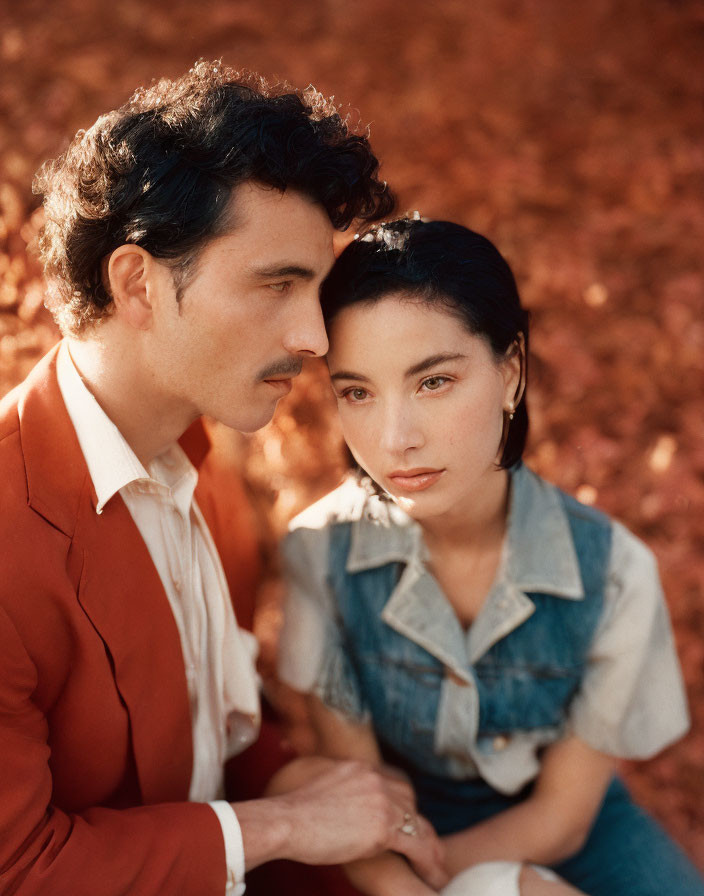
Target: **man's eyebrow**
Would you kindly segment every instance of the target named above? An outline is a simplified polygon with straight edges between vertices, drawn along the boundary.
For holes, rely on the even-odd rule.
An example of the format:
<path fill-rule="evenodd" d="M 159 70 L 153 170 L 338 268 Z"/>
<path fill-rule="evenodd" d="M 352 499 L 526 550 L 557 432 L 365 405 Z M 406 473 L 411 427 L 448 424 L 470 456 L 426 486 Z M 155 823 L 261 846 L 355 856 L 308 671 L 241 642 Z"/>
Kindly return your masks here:
<path fill-rule="evenodd" d="M 312 269 L 296 264 L 284 264 L 259 267 L 252 267 L 251 272 L 253 276 L 262 279 L 284 277 L 296 277 L 301 279 L 310 280 L 316 276 L 316 272 Z"/>
<path fill-rule="evenodd" d="M 368 378 L 358 373 L 347 371 L 339 371 L 329 375 L 332 381 L 341 380 L 352 380 L 364 382 L 369 382 Z"/>
<path fill-rule="evenodd" d="M 427 370 L 439 364 L 457 360 L 464 360 L 467 356 L 460 353 L 441 353 L 429 357 L 412 366 L 405 371 L 404 377 L 411 377 Z"/>

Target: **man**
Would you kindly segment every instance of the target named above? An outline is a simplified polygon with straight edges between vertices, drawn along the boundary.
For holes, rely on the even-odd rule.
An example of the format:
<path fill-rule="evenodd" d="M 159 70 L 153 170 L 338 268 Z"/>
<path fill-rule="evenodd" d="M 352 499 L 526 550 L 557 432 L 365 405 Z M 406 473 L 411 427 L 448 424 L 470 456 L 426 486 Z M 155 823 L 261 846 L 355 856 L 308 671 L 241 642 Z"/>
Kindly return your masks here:
<path fill-rule="evenodd" d="M 317 289 L 332 264 L 332 230 L 386 214 L 393 204 L 365 138 L 351 133 L 319 95 L 274 94 L 258 79 L 243 80 L 218 66 L 201 63 L 181 79 L 156 83 L 76 137 L 65 155 L 39 175 L 47 217 L 41 245 L 48 279 L 48 303 L 66 337 L 0 405 L 0 540 L 4 568 L 0 585 L 0 891 L 21 894 L 117 894 L 201 896 L 243 891 L 244 870 L 281 857 L 314 864 L 348 861 L 386 848 L 400 851 L 430 878 L 437 874 L 437 849 L 431 836 L 412 836 L 422 826 L 405 786 L 348 763 L 328 766 L 311 781 L 277 797 L 231 804 L 221 799 L 224 762 L 257 738 L 259 706 L 249 640 L 236 624 L 214 538 L 193 495 L 211 488 L 176 442 L 203 413 L 245 432 L 265 425 L 306 358 L 327 350 Z"/>

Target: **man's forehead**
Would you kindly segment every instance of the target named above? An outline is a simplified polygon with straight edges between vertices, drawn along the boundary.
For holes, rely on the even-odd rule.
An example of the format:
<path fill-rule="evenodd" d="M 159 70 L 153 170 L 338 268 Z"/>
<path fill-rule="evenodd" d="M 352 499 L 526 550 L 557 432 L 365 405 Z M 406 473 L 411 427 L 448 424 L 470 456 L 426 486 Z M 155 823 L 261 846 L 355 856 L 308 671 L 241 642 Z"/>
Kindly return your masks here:
<path fill-rule="evenodd" d="M 322 205 L 307 194 L 290 187 L 282 189 L 253 180 L 248 180 L 236 186 L 230 195 L 226 217 L 233 229 L 245 227 L 267 219 L 306 215 L 319 220 L 328 225 L 332 233 L 333 228 L 326 210 Z"/>
<path fill-rule="evenodd" d="M 290 189 L 285 191 L 262 186 L 252 182 L 245 182 L 234 189 L 227 210 L 213 244 L 232 258 L 238 257 L 243 268 L 254 277 L 285 276 L 312 278 L 328 272 L 333 260 L 333 227 L 325 210 L 306 195 Z"/>

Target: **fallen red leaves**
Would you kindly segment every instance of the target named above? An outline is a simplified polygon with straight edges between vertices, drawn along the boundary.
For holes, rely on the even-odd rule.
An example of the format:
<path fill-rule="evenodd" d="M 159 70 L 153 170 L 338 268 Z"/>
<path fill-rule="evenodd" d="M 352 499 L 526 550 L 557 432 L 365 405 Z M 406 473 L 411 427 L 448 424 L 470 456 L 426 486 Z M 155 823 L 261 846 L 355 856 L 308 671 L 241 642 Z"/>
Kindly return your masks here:
<path fill-rule="evenodd" d="M 131 0 L 118 4 L 29 0 L 3 12 L 0 45 L 0 394 L 21 378 L 57 335 L 43 308 L 39 269 L 27 250 L 40 221 L 29 185 L 38 163 L 61 149 L 68 135 L 157 74 L 177 74 L 201 55 L 283 76 L 304 87 L 310 81 L 358 107 L 404 208 L 455 219 L 492 236 L 514 264 L 526 303 L 534 312 L 531 460 L 543 474 L 617 516 L 648 541 L 659 557 L 692 704 L 694 730 L 682 743 L 628 774 L 635 790 L 704 866 L 704 419 L 704 335 L 702 249 L 704 242 L 704 126 L 700 87 L 704 65 L 704 8 L 700 0 L 653 4 L 645 0 L 482 4 L 379 0 L 350 3 L 276 0 L 211 3 L 206 9 L 185 0 Z M 323 372 L 310 370 L 268 429 L 249 440 L 234 439 L 247 475 L 278 531 L 292 511 L 333 484 L 342 467 Z M 268 644 L 274 640 L 276 617 L 270 600 L 261 618 Z"/>

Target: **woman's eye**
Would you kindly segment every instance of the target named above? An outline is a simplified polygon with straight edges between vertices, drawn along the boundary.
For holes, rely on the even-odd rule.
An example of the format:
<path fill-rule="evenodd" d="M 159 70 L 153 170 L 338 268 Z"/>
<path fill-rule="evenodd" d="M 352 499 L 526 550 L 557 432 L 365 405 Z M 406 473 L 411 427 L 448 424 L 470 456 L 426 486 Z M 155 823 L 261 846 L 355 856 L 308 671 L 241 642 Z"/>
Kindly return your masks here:
<path fill-rule="evenodd" d="M 444 376 L 433 376 L 426 379 L 421 383 L 422 387 L 430 391 L 434 391 L 439 389 L 449 381 L 449 378 Z"/>
<path fill-rule="evenodd" d="M 345 391 L 341 396 L 352 403 L 364 401 L 368 396 L 368 391 L 360 387 L 354 387 Z"/>

